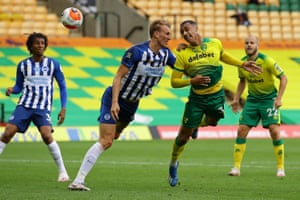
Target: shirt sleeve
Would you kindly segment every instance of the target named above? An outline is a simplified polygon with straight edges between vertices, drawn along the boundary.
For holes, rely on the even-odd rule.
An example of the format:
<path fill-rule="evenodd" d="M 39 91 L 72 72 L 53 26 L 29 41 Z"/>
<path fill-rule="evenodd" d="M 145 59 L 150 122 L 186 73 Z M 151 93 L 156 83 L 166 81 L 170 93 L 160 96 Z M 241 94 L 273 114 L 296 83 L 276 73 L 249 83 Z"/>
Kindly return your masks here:
<path fill-rule="evenodd" d="M 55 67 L 54 76 L 58 84 L 60 92 L 60 98 L 61 106 L 62 108 L 66 108 L 67 100 L 67 91 L 65 79 L 62 69 L 61 65 L 57 62 L 55 62 Z"/>
<path fill-rule="evenodd" d="M 22 91 L 24 82 L 24 78 L 23 74 L 21 70 L 22 63 L 19 63 L 17 67 L 16 78 L 16 82 L 13 88 L 13 94 L 18 94 Z"/>
<path fill-rule="evenodd" d="M 129 68 L 130 68 L 135 65 L 136 61 L 140 59 L 138 59 L 140 56 L 140 52 L 137 47 L 132 47 L 128 49 L 123 56 L 122 59 L 121 63 Z"/>
<path fill-rule="evenodd" d="M 169 48 L 168 51 L 168 58 L 167 65 L 171 67 L 173 69 L 174 69 L 175 61 L 176 61 L 176 57 Z"/>

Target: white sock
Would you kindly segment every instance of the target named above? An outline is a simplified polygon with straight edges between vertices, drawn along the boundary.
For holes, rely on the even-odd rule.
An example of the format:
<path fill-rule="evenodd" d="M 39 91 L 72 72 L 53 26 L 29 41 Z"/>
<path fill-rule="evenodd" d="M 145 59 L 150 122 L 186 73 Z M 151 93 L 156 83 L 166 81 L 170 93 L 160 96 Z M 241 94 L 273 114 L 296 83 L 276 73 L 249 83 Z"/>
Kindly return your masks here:
<path fill-rule="evenodd" d="M 6 143 L 5 143 L 1 141 L 0 142 L 0 153 L 1 155 L 3 151 L 6 146 Z"/>
<path fill-rule="evenodd" d="M 97 160 L 100 155 L 104 150 L 104 149 L 100 143 L 98 142 L 97 142 L 89 148 L 85 155 L 81 165 L 76 177 L 73 182 L 76 183 L 84 183 L 86 177 L 95 164 Z"/>
<path fill-rule="evenodd" d="M 56 142 L 57 141 L 53 141 L 52 143 L 48 145 L 48 148 L 58 168 L 60 174 L 61 173 L 66 173 L 67 175 L 67 173 L 62 157 L 61 152 L 59 146 Z"/>

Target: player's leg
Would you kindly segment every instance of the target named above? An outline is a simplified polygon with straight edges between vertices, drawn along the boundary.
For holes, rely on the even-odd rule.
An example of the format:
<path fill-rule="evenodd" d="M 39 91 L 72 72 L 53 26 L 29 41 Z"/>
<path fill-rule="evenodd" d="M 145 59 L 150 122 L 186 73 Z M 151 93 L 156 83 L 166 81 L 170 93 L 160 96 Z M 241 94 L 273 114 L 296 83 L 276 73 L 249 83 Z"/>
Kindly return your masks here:
<path fill-rule="evenodd" d="M 280 113 L 277 108 L 276 110 L 273 106 L 273 100 L 271 100 L 263 104 L 267 106 L 265 108 L 261 110 L 262 114 L 262 123 L 264 128 L 268 128 L 272 139 L 273 147 L 276 160 L 277 164 L 277 176 L 281 177 L 285 176 L 284 163 L 284 145 L 283 140 L 280 135 Z"/>
<path fill-rule="evenodd" d="M 174 142 L 173 145 L 171 156 L 171 159 L 169 167 L 169 183 L 172 187 L 176 186 L 178 182 L 177 169 L 178 169 L 179 161 L 178 161 L 185 148 L 186 144 L 188 141 L 194 129 L 195 128 L 187 128 L 181 125 L 179 133 Z"/>
<path fill-rule="evenodd" d="M 171 158 L 169 166 L 169 182 L 170 186 L 176 186 L 178 182 L 177 170 L 180 156 L 183 152 L 185 147 L 191 136 L 196 127 L 198 127 L 203 116 L 203 109 L 198 104 L 197 98 L 193 100 L 192 101 L 193 97 L 190 96 L 188 101 L 185 106 L 184 114 L 182 120 L 182 124 L 181 126 L 178 134 L 174 141 L 172 149 Z"/>
<path fill-rule="evenodd" d="M 246 148 L 246 138 L 251 128 L 249 126 L 245 125 L 239 125 L 238 130 L 237 137 L 235 141 L 233 153 L 234 166 L 229 173 L 230 176 L 240 176 L 240 170 L 242 159 L 243 159 Z"/>
<path fill-rule="evenodd" d="M 0 140 L 0 154 L 3 152 L 6 146 L 14 136 L 16 133 L 17 132 L 24 133 L 27 129 L 30 123 L 31 112 L 23 107 L 24 106 L 17 106 L 9 120 L 6 126 L 3 134 L 1 135 Z"/>
<path fill-rule="evenodd" d="M 84 157 L 78 172 L 73 182 L 69 186 L 68 188 L 72 190 L 81 190 L 88 191 L 91 189 L 87 187 L 85 185 L 85 180 L 87 176 L 90 172 L 94 166 L 100 155 L 106 150 L 111 147 L 115 136 L 116 125 L 114 124 L 105 124 L 101 123 L 103 124 L 99 124 L 99 141 L 94 144 L 89 148 Z"/>
<path fill-rule="evenodd" d="M 234 166 L 228 174 L 228 175 L 235 176 L 239 176 L 240 174 L 241 163 L 243 159 L 246 149 L 247 136 L 251 128 L 257 125 L 260 119 L 258 112 L 258 108 L 257 104 L 247 101 L 246 102 L 240 117 L 239 124 L 240 124 L 237 131 L 237 137 L 236 137 L 234 146 L 233 153 Z"/>
<path fill-rule="evenodd" d="M 52 126 L 40 126 L 39 129 L 41 136 L 44 142 L 48 147 L 48 149 L 58 169 L 58 174 L 59 172 L 58 178 L 58 182 L 64 182 L 69 181 L 69 177 L 66 169 L 65 166 L 60 148 L 58 144 L 54 139 L 52 135 Z"/>
<path fill-rule="evenodd" d="M 54 139 L 52 134 L 53 130 L 51 122 L 50 111 L 46 110 L 32 110 L 32 118 L 31 116 L 32 121 L 38 128 L 44 143 L 48 146 L 48 149 L 58 169 L 58 173 L 59 173 L 58 177 L 58 181 L 60 182 L 64 182 L 69 181 L 69 177 L 67 171 L 65 167 L 60 148 L 56 141 Z"/>
<path fill-rule="evenodd" d="M 279 125 L 275 124 L 273 124 L 269 126 L 269 129 L 270 133 L 273 143 L 274 152 L 277 164 L 277 176 L 281 177 L 285 176 L 284 165 L 284 145 L 283 141 L 280 137 L 280 130 Z"/>
<path fill-rule="evenodd" d="M 71 184 L 67 187 L 71 190 L 81 190 L 88 191 L 91 189 L 85 186 L 85 180 L 87 176 L 95 164 L 99 157 L 106 149 L 110 148 L 113 142 L 115 134 L 116 128 L 116 123 L 112 117 L 110 112 L 111 104 L 111 93 L 109 89 L 106 89 L 102 97 L 100 111 L 100 116 L 98 117 L 99 127 L 99 140 L 89 148 L 85 155 L 75 178 Z"/>
<path fill-rule="evenodd" d="M 80 190 L 89 191 L 91 188 L 86 187 L 84 183 L 87 176 L 95 164 L 101 154 L 112 146 L 114 139 L 118 138 L 122 130 L 129 124 L 128 120 L 132 120 L 138 105 L 138 102 L 130 103 L 131 111 L 124 111 L 124 106 L 126 109 L 128 105 L 123 106 L 125 102 L 119 102 L 120 106 L 119 119 L 127 122 L 122 123 L 120 122 L 115 122 L 110 113 L 111 103 L 111 92 L 108 88 L 104 94 L 102 98 L 102 102 L 100 110 L 100 115 L 98 119 L 99 123 L 99 141 L 90 147 L 86 153 L 82 162 L 80 168 L 74 181 L 70 184 L 68 188 L 72 190 Z"/>
<path fill-rule="evenodd" d="M 0 153 L 1 155 L 4 150 L 6 146 L 6 143 L 7 145 L 18 130 L 17 126 L 13 124 L 7 123 L 6 127 L 5 128 L 4 133 L 1 135 L 0 140 Z"/>

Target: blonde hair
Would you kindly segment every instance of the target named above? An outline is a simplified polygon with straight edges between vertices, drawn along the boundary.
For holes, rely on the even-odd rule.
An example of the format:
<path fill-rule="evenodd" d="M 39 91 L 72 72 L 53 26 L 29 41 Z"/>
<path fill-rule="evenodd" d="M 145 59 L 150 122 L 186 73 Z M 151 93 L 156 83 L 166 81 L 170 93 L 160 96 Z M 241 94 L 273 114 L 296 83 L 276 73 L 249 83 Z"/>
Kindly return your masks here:
<path fill-rule="evenodd" d="M 153 36 L 155 31 L 160 31 L 161 26 L 166 26 L 170 28 L 171 27 L 170 23 L 167 20 L 161 19 L 157 20 L 155 20 L 150 24 L 149 33 L 149 34 L 152 39 Z"/>

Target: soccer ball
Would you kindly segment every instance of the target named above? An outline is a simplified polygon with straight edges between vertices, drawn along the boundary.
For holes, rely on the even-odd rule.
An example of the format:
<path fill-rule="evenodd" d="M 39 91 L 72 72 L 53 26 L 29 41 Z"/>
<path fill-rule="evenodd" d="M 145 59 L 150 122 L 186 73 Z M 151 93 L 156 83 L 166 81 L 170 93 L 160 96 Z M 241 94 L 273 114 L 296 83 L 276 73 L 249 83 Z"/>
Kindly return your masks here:
<path fill-rule="evenodd" d="M 78 9 L 74 7 L 69 7 L 65 9 L 64 10 L 61 15 L 61 22 L 66 28 L 71 29 L 76 29 L 80 27 L 82 25 L 83 21 L 83 17 L 82 12 Z"/>

